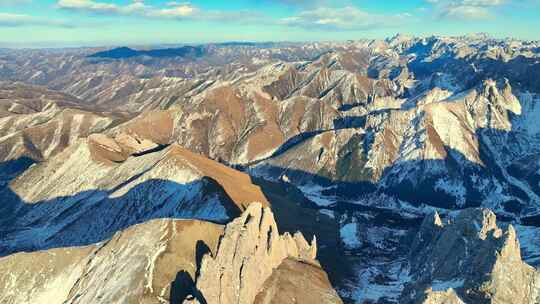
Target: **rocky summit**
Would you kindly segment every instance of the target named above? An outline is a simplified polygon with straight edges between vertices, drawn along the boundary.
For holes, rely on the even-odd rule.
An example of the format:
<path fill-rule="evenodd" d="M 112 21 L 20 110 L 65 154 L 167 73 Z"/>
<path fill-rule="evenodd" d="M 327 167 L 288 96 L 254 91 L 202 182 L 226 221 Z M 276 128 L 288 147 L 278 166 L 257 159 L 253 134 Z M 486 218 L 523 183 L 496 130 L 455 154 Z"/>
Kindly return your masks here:
<path fill-rule="evenodd" d="M 0 49 L 0 303 L 108 303 L 261 304 L 265 303 L 452 304 L 457 303 L 540 304 L 540 42 L 493 38 L 487 35 L 410 37 L 400 35 L 389 39 L 302 43 L 221 43 L 196 46 L 40 49 Z"/>
<path fill-rule="evenodd" d="M 538 293 L 540 273 L 522 261 L 520 247 L 515 228 L 510 224 L 503 228 L 497 226 L 495 214 L 488 209 L 468 209 L 452 215 L 443 222 L 437 213 L 424 220 L 412 244 L 410 253 L 411 281 L 406 287 L 402 295 L 402 303 L 466 303 L 535 303 L 540 299 Z"/>
<path fill-rule="evenodd" d="M 183 303 L 283 303 L 276 299 L 276 294 L 286 290 L 293 297 L 288 299 L 286 295 L 280 295 L 285 302 L 310 303 L 316 299 L 325 303 L 342 303 L 316 259 L 317 247 L 315 238 L 309 245 L 301 233 L 297 233 L 292 236 L 288 233 L 280 235 L 272 213 L 269 208 L 262 208 L 260 204 L 254 203 L 248 207 L 244 214 L 227 225 L 216 252 L 213 257 L 210 253 L 203 257 L 196 283 L 193 300 L 187 300 Z M 291 285 L 287 283 L 295 281 L 299 285 Z M 309 271 L 307 276 L 303 271 Z M 304 286 L 309 288 L 304 290 Z"/>

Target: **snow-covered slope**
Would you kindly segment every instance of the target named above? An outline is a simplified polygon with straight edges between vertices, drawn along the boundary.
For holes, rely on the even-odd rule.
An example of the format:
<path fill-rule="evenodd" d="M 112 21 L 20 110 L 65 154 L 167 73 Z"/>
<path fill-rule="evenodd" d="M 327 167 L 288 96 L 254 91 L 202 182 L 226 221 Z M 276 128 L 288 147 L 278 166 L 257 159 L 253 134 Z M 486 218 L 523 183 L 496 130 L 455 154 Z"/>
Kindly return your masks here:
<path fill-rule="evenodd" d="M 155 152 L 130 157 L 121 163 L 103 162 L 93 156 L 92 145 L 88 140 L 81 140 L 46 162 L 33 166 L 2 190 L 3 201 L 0 222 L 2 255 L 22 251 L 31 251 L 57 247 L 87 245 L 102 241 L 110 237 L 116 232 L 135 224 L 158 218 L 173 218 L 196 219 L 223 223 L 236 216 L 250 203 L 257 202 L 267 205 L 267 201 L 259 188 L 252 184 L 248 176 L 207 159 L 174 145 Z"/>

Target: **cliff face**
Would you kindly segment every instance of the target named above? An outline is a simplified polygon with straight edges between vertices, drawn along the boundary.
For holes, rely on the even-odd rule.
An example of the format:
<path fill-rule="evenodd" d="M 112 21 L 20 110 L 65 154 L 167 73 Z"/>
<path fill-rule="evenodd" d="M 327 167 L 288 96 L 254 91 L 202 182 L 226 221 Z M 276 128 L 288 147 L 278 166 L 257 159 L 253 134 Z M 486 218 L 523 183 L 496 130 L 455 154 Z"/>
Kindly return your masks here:
<path fill-rule="evenodd" d="M 259 204 L 252 204 L 242 215 L 227 225 L 215 255 L 206 255 L 203 259 L 196 285 L 197 290 L 193 299 L 187 300 L 183 303 L 224 303 L 277 303 L 276 292 L 283 290 L 287 293 L 280 295 L 284 297 L 290 296 L 295 297 L 298 303 L 311 303 L 309 299 L 318 294 L 324 294 L 323 303 L 341 303 L 340 299 L 330 285 L 326 276 L 315 259 L 317 250 L 315 239 L 309 245 L 301 233 L 297 233 L 293 236 L 288 233 L 280 235 L 273 215 L 269 208 L 264 208 Z M 305 286 L 317 286 L 313 291 L 312 297 L 304 297 L 311 289 L 306 290 Z M 307 276 L 303 270 L 313 273 L 315 276 Z M 285 282 L 296 282 L 293 286 Z"/>
<path fill-rule="evenodd" d="M 486 209 L 468 209 L 443 221 L 437 213 L 425 219 L 411 248 L 410 259 L 412 281 L 405 289 L 402 295 L 402 302 L 409 303 L 536 303 L 540 286 L 539 274 L 535 269 L 522 261 L 520 249 L 515 230 L 511 224 L 502 228 L 498 227 L 494 213 Z"/>

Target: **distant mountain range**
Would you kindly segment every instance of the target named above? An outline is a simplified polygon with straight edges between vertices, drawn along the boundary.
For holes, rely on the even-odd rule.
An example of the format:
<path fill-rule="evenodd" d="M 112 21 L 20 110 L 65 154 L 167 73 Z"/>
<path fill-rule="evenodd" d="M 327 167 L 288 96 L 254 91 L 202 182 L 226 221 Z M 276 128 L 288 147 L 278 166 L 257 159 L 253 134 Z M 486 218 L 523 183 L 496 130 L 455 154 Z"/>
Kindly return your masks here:
<path fill-rule="evenodd" d="M 203 56 L 207 54 L 210 48 L 217 47 L 221 48 L 232 47 L 246 47 L 269 48 L 277 44 L 270 42 L 264 42 L 260 43 L 256 42 L 224 42 L 222 43 L 218 43 L 199 46 L 185 46 L 173 48 L 152 49 L 146 50 L 138 50 L 128 47 L 120 47 L 98 52 L 88 55 L 89 58 L 125 59 L 142 56 L 146 56 L 154 58 L 187 57 L 194 58 Z"/>
<path fill-rule="evenodd" d="M 96 49 L 32 50 L 2 50 L 0 60 L 0 257 L 0 303 L 68 302 L 91 303 L 121 299 L 123 303 L 218 303 L 223 299 L 236 303 L 312 303 L 320 298 L 322 303 L 430 304 L 457 303 L 537 304 L 540 298 L 540 163 L 540 42 L 492 38 L 485 35 L 454 37 L 408 37 L 399 35 L 385 40 L 299 43 L 228 43 L 153 49 L 117 48 L 96 53 Z"/>
<path fill-rule="evenodd" d="M 95 53 L 88 56 L 88 57 L 93 58 L 102 58 L 119 59 L 123 59 L 141 56 L 146 56 L 154 58 L 182 57 L 192 57 L 194 58 L 202 56 L 205 54 L 205 49 L 201 47 L 185 46 L 178 48 L 155 49 L 149 50 L 135 50 L 128 47 L 121 47 Z"/>

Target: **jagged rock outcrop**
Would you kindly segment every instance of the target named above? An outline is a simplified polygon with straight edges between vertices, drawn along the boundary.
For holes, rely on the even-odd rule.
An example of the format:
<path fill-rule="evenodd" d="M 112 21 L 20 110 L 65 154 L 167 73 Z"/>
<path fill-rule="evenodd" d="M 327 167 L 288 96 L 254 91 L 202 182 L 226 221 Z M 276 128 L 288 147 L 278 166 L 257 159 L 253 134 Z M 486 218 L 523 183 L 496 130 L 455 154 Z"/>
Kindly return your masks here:
<path fill-rule="evenodd" d="M 280 280 L 304 280 L 298 284 L 298 288 L 287 292 L 296 294 L 296 303 L 310 303 L 308 298 L 302 297 L 307 291 L 301 288 L 312 285 L 310 280 L 314 280 L 315 293 L 325 288 L 326 297 L 320 298 L 325 303 L 342 303 L 330 285 L 316 260 L 316 239 L 312 240 L 311 245 L 306 241 L 301 233 L 280 235 L 272 213 L 269 208 L 264 208 L 259 204 L 251 204 L 241 216 L 226 226 L 225 232 L 214 255 L 207 255 L 203 258 L 196 284 L 197 289 L 193 299 L 188 299 L 183 303 L 193 303 L 224 304 L 231 303 L 252 304 L 257 297 L 256 303 L 277 303 L 271 301 L 276 288 L 281 289 L 285 288 Z M 299 269 L 314 267 L 311 271 L 319 275 L 308 278 Z M 284 272 L 292 275 L 283 278 Z"/>
<path fill-rule="evenodd" d="M 425 219 L 411 247 L 410 258 L 411 281 L 402 293 L 401 302 L 406 303 L 515 303 L 529 304 L 537 302 L 540 289 L 540 273 L 522 261 L 519 243 L 513 225 L 501 228 L 497 226 L 495 214 L 487 209 L 467 209 L 456 214 L 450 215 L 448 219 L 442 220 L 437 213 Z"/>

